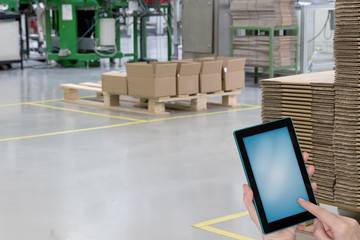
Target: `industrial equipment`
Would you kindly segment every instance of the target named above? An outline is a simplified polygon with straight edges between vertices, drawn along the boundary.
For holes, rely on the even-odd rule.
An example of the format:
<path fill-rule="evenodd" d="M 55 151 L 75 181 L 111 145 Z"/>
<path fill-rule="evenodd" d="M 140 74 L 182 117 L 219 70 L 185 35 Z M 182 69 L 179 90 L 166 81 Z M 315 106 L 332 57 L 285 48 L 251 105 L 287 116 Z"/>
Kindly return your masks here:
<path fill-rule="evenodd" d="M 171 13 L 168 1 L 164 1 L 124 0 L 49 0 L 45 1 L 46 7 L 46 32 L 47 54 L 48 60 L 56 60 L 63 66 L 96 66 L 100 64 L 100 58 L 108 58 L 113 59 L 131 56 L 135 62 L 139 60 L 137 39 L 138 33 L 138 20 L 140 17 L 140 42 L 141 58 L 146 58 L 146 17 L 160 15 L 164 15 L 159 8 L 167 8 L 169 25 L 171 26 Z M 133 20 L 134 48 L 132 53 L 122 53 L 120 46 L 120 26 L 126 24 L 125 18 L 132 16 Z M 169 55 L 171 57 L 171 39 L 169 35 Z"/>
<path fill-rule="evenodd" d="M 170 59 L 172 50 L 171 29 L 171 8 L 170 4 L 171 0 L 53 0 L 4 0 L 0 2 L 0 12 L 4 11 L 20 13 L 26 29 L 24 29 L 26 42 L 26 53 L 29 59 L 29 51 L 34 49 L 29 43 L 29 38 L 33 43 L 35 39 L 38 42 L 36 51 L 42 55 L 45 51 L 45 41 L 46 43 L 46 56 L 47 60 L 55 60 L 65 67 L 74 66 L 99 66 L 101 58 L 108 58 L 113 62 L 116 58 L 133 57 L 133 61 L 146 60 L 146 50 L 147 46 L 146 37 L 146 20 L 151 16 L 158 16 L 166 18 L 168 33 L 168 59 Z M 133 27 L 133 51 L 129 50 L 125 53 L 121 51 L 120 36 L 120 26 Z M 140 46 L 140 59 L 138 55 L 138 48 Z M 140 34 L 140 45 L 137 41 Z M 129 17 L 133 21 L 127 21 Z M 28 34 L 33 31 L 35 34 Z"/>

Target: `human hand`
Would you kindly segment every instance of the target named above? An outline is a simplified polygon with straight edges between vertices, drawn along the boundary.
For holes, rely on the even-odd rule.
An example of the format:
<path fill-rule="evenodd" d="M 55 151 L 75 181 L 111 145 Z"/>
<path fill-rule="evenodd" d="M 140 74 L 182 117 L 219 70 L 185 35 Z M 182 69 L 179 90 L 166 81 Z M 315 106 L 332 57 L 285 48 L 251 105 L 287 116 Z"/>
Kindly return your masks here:
<path fill-rule="evenodd" d="M 303 199 L 299 198 L 298 203 L 304 208 L 318 218 L 314 222 L 314 235 L 316 239 L 323 240 L 360 240 L 360 227 L 357 221 L 351 218 L 340 216 L 329 212 L 325 209 L 310 202 L 306 201 Z"/>
<path fill-rule="evenodd" d="M 251 218 L 256 225 L 262 234 L 262 232 L 262 231 L 255 207 L 253 201 L 253 193 L 250 187 L 246 184 L 244 184 L 243 187 L 243 194 L 244 192 L 243 200 L 245 204 Z M 297 226 L 293 226 L 270 234 L 264 235 L 263 233 L 261 237 L 265 240 L 295 240 L 296 234 Z M 315 171 L 313 166 L 309 166 L 307 169 L 308 173 L 310 177 L 314 174 L 314 170 Z M 309 156 L 307 153 L 303 153 L 303 155 L 305 162 L 308 160 Z M 314 190 L 316 190 L 317 187 L 315 183 L 311 183 Z"/>

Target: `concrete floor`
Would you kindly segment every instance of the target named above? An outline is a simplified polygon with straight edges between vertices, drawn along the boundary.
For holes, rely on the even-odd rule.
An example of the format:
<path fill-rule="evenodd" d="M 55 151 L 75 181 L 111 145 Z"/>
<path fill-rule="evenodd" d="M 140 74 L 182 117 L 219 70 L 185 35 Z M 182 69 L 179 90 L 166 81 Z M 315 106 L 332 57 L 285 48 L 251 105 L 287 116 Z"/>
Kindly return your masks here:
<path fill-rule="evenodd" d="M 62 83 L 97 82 L 102 72 L 123 68 L 103 62 L 101 68 L 79 69 L 54 67 L 42 69 L 27 68 L 22 71 L 18 69 L 0 72 L 0 200 L 0 239 L 13 240 L 96 240 L 100 239 L 115 240 L 172 239 L 217 240 L 230 238 L 192 227 L 193 224 L 241 212 L 246 210 L 242 200 L 242 185 L 246 181 L 232 135 L 233 130 L 261 123 L 260 109 L 247 106 L 242 106 L 234 109 L 210 106 L 206 115 L 183 111 L 172 111 L 171 117 L 187 117 L 140 123 L 127 119 L 151 120 L 163 118 L 105 110 L 70 104 L 55 100 L 64 97 L 58 85 Z M 260 235 L 248 216 L 211 225 L 213 227 L 255 239 L 260 239 Z M 239 98 L 238 103 L 261 106 L 261 89 L 249 78 Z M 36 101 L 44 106 L 25 104 Z M 100 113 L 108 116 L 93 115 L 89 113 Z M 56 109 L 45 106 L 54 106 L 66 109 Z M 72 112 L 67 109 L 75 109 L 83 112 Z M 84 91 L 81 96 L 90 95 Z"/>
<path fill-rule="evenodd" d="M 2 155 L 0 159 L 0 239 L 15 240 L 64 239 L 123 239 L 127 240 L 148 239 L 229 239 L 191 226 L 197 223 L 244 211 L 242 200 L 242 184 L 246 181 L 232 135 L 233 130 L 260 123 L 260 109 L 251 109 L 247 106 L 238 107 L 235 112 L 229 111 L 234 109 L 211 106 L 206 113 L 226 111 L 222 113 L 198 116 L 194 112 L 172 111 L 172 116 L 189 116 L 185 118 L 164 120 L 100 129 L 95 128 L 133 122 L 128 120 L 68 111 L 20 103 L 58 99 L 64 97 L 58 84 L 100 80 L 101 72 L 119 68 L 103 63 L 101 68 L 80 69 L 66 68 L 32 69 L 0 71 L 0 151 Z M 69 104 L 59 101 L 39 102 L 39 104 L 127 118 L 150 120 L 158 117 L 124 113 Z M 258 239 L 259 235 L 247 216 L 230 222 L 226 229 L 221 223 L 213 226 Z M 260 88 L 247 86 L 239 97 L 241 103 L 259 106 L 261 97 Z M 70 132 L 78 129 L 86 129 L 80 132 Z M 84 91 L 83 96 L 90 94 Z"/>

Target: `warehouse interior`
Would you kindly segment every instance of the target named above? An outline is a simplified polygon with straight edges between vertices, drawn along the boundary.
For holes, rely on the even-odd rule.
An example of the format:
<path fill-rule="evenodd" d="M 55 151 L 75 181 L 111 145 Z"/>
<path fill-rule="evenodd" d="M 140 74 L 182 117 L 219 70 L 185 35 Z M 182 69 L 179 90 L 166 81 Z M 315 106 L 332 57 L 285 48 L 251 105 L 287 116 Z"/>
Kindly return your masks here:
<path fill-rule="evenodd" d="M 314 194 L 320 206 L 332 213 L 360 220 L 359 155 L 359 61 L 357 52 L 359 43 L 359 3 L 341 0 L 166 0 L 0 0 L 0 150 L 1 154 L 0 183 L 0 239 L 14 240 L 121 239 L 127 240 L 148 239 L 245 240 L 263 238 L 262 233 L 253 222 L 243 201 L 243 185 L 248 183 L 233 135 L 233 131 L 286 117 L 292 117 L 302 151 L 310 154 L 307 164 L 315 166 L 315 175 L 310 179 L 319 185 Z M 298 225 L 296 240 L 314 240 L 314 221 Z"/>

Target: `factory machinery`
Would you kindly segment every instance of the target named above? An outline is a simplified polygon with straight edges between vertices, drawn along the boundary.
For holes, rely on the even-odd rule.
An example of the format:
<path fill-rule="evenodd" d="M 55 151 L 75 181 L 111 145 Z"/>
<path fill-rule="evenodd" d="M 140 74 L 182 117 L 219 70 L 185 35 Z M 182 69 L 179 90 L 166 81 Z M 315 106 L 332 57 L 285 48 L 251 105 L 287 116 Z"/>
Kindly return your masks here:
<path fill-rule="evenodd" d="M 39 43 L 46 42 L 46 55 L 48 60 L 55 60 L 65 67 L 74 66 L 99 66 L 101 58 L 107 58 L 113 61 L 117 58 L 132 57 L 133 61 L 146 60 L 146 19 L 150 16 L 162 16 L 166 18 L 168 33 L 168 57 L 170 60 L 171 52 L 171 0 L 25 0 L 0 0 L 0 11 L 12 12 L 29 15 L 31 13 L 36 16 L 36 20 L 38 39 Z M 120 26 L 133 27 L 133 51 L 125 53 L 121 51 L 120 36 Z M 138 37 L 140 34 L 140 57 L 138 50 Z M 26 27 L 30 26 L 26 20 Z"/>

